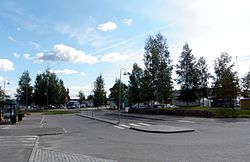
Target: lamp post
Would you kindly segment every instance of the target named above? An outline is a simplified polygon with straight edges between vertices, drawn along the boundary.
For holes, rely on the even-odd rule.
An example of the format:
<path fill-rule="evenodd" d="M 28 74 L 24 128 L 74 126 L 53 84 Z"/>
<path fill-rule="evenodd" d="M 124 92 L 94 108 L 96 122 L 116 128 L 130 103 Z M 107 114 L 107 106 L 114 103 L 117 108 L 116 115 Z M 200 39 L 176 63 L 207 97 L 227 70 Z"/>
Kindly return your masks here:
<path fill-rule="evenodd" d="M 5 79 L 4 81 L 3 92 L 3 96 L 4 94 L 3 99 L 4 103 L 6 99 L 5 89 L 5 85 L 7 84 L 8 86 L 10 84 L 9 81 L 10 80 Z M 11 113 L 12 113 L 10 110 L 10 115 L 11 117 Z M 2 114 L 2 109 L 1 111 L 1 116 Z"/>
<path fill-rule="evenodd" d="M 28 87 L 26 83 L 26 94 L 25 92 L 26 98 L 26 112 L 28 108 L 28 103 L 27 105 L 28 101 Z"/>
<path fill-rule="evenodd" d="M 11 84 L 8 82 L 10 81 L 5 79 L 4 82 L 4 101 L 6 98 L 5 89 L 5 85 L 7 84 L 7 85 Z M 6 83 L 6 82 L 7 82 L 7 83 Z"/>
<path fill-rule="evenodd" d="M 48 103 L 50 102 L 48 100 L 49 98 L 48 94 L 49 96 L 48 92 L 49 93 L 48 87 L 49 89 L 48 84 L 49 84 L 48 81 L 48 76 L 46 76 L 46 87 L 47 85 L 46 92 L 46 99 L 47 111 L 49 107 Z"/>
<path fill-rule="evenodd" d="M 119 99 L 118 112 L 118 123 L 120 123 L 120 116 L 121 102 L 121 85 L 122 83 L 121 78 L 122 70 L 124 70 L 124 71 L 123 75 L 127 75 L 130 73 L 127 73 L 125 68 L 121 68 L 120 71 L 120 79 L 119 92 Z"/>
<path fill-rule="evenodd" d="M 93 106 L 92 104 L 92 109 L 91 114 L 92 112 L 92 118 L 94 116 L 93 113 L 94 99 L 94 83 L 93 81 L 91 85 L 92 93 L 93 93 L 92 96 L 92 102 Z"/>

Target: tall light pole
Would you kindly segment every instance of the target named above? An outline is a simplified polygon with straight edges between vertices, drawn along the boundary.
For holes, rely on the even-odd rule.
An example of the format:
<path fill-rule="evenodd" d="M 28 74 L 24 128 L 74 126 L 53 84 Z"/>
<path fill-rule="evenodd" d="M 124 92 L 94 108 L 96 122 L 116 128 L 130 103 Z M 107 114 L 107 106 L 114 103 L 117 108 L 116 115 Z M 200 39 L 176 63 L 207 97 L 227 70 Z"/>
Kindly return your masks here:
<path fill-rule="evenodd" d="M 121 68 L 120 71 L 120 79 L 119 92 L 119 99 L 118 112 L 118 123 L 120 123 L 120 111 L 121 107 L 120 109 L 121 105 L 121 85 L 122 83 L 121 78 L 122 70 L 124 70 L 124 75 L 125 75 L 129 74 L 127 73 L 125 68 Z"/>
<path fill-rule="evenodd" d="M 47 101 L 46 99 L 47 109 L 49 108 L 48 103 L 48 76 L 46 76 L 46 86 L 47 86 L 46 91 L 46 95 Z"/>
<path fill-rule="evenodd" d="M 28 103 L 27 105 L 28 101 L 28 87 L 26 82 L 26 94 L 25 92 L 26 96 L 26 111 L 28 108 Z"/>
<path fill-rule="evenodd" d="M 92 82 L 91 86 L 92 92 L 92 105 L 93 103 L 92 108 L 92 116 L 93 118 L 93 113 L 94 99 L 94 84 L 96 83 Z"/>
<path fill-rule="evenodd" d="M 6 99 L 5 88 L 5 84 L 8 84 L 9 86 L 10 83 L 8 82 L 10 81 L 5 79 L 4 82 L 4 101 Z M 6 83 L 6 82 L 7 82 L 8 83 Z"/>

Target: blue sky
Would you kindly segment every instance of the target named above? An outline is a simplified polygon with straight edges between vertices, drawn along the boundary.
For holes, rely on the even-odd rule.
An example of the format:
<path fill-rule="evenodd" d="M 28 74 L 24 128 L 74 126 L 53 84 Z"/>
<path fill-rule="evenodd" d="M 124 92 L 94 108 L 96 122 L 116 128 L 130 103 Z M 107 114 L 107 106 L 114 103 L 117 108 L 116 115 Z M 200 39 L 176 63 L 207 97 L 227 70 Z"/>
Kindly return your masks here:
<path fill-rule="evenodd" d="M 0 5 L 0 84 L 2 87 L 4 80 L 8 80 L 11 84 L 6 86 L 6 92 L 13 97 L 17 87 L 18 81 L 23 71 L 29 70 L 33 85 L 37 74 L 43 72 L 48 68 L 55 72 L 59 78 L 63 79 L 65 84 L 70 90 L 70 95 L 74 98 L 79 90 L 84 90 L 85 94 L 90 94 L 92 85 L 98 75 L 102 74 L 105 81 L 107 91 L 114 84 L 115 78 L 119 78 L 119 72 L 122 67 L 131 72 L 133 63 L 136 62 L 143 68 L 143 56 L 145 40 L 149 34 L 153 35 L 160 31 L 167 38 L 170 52 L 174 64 L 178 63 L 178 58 L 182 50 L 182 47 L 186 41 L 192 49 L 196 58 L 203 56 L 207 59 L 212 73 L 213 60 L 220 55 L 220 53 L 226 51 L 232 56 L 234 62 L 237 55 L 238 61 L 239 76 L 243 75 L 250 69 L 250 48 L 249 44 L 250 32 L 249 33 L 250 25 L 250 3 L 246 0 L 230 1 L 232 0 L 202 0 L 198 1 L 194 0 L 181 0 L 177 1 L 173 0 L 129 0 L 125 1 L 117 0 L 104 0 L 100 1 L 94 0 L 76 0 L 72 1 L 68 0 L 19 1 L 1 0 Z M 123 76 L 122 80 L 127 84 L 128 76 Z"/>

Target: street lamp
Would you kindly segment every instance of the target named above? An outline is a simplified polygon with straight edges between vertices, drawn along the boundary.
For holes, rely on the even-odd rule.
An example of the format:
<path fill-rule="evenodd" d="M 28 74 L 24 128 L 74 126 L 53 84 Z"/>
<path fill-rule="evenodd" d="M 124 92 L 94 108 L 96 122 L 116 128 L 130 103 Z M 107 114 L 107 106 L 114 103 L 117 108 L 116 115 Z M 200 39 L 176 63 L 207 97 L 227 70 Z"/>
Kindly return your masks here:
<path fill-rule="evenodd" d="M 26 98 L 26 112 L 28 108 L 28 103 L 27 105 L 28 101 L 28 87 L 26 83 L 26 94 L 25 92 Z"/>
<path fill-rule="evenodd" d="M 130 73 L 127 73 L 125 68 L 121 68 L 120 71 L 120 79 L 119 92 L 119 99 L 118 112 L 118 125 L 120 122 L 120 111 L 121 107 L 120 109 L 121 105 L 121 83 L 122 85 L 121 76 L 122 70 L 124 70 L 124 71 L 123 75 L 127 75 Z"/>
<path fill-rule="evenodd" d="M 4 83 L 4 100 L 6 99 L 5 88 L 6 83 L 8 85 L 10 85 L 9 80 L 6 80 L 5 78 Z"/>
<path fill-rule="evenodd" d="M 5 86 L 7 84 L 7 85 L 10 85 L 9 80 L 6 79 L 4 80 L 3 93 L 4 96 L 3 96 L 3 100 L 5 102 L 6 99 L 6 94 L 5 94 Z M 1 120 L 1 117 L 2 117 L 2 109 L 1 112 L 0 112 L 1 114 L 0 115 L 1 115 L 0 120 Z M 5 106 L 4 106 L 4 109 L 5 109 Z M 11 112 L 10 113 L 11 113 Z M 10 115 L 11 115 L 11 114 Z"/>

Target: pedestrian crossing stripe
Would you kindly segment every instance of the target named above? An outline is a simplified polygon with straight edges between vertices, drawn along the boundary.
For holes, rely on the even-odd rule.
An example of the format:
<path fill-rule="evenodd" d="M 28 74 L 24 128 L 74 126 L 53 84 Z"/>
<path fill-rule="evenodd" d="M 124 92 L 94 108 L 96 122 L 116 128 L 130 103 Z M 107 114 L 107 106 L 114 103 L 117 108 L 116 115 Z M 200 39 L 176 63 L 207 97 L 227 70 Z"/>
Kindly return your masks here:
<path fill-rule="evenodd" d="M 140 123 L 136 123 L 144 126 L 150 126 L 152 124 Z"/>
<path fill-rule="evenodd" d="M 5 147 L 19 147 L 17 148 L 22 147 L 20 148 L 24 147 L 28 147 L 30 148 L 34 147 L 37 137 L 35 136 L 0 136 L 0 144 L 1 142 L 0 148 Z"/>
<path fill-rule="evenodd" d="M 131 126 L 137 127 L 144 126 L 151 126 L 151 124 L 143 123 L 136 123 L 138 124 L 132 123 L 128 123 L 128 125 L 124 124 L 115 125 L 113 126 L 120 129 L 131 128 Z"/>
<path fill-rule="evenodd" d="M 120 124 L 119 126 L 127 128 L 130 128 L 130 126 L 124 124 Z"/>
<path fill-rule="evenodd" d="M 119 129 L 126 129 L 124 127 L 120 127 L 120 126 L 115 125 L 113 126 Z"/>
<path fill-rule="evenodd" d="M 132 123 L 127 123 L 132 126 L 140 127 L 140 125 Z"/>

